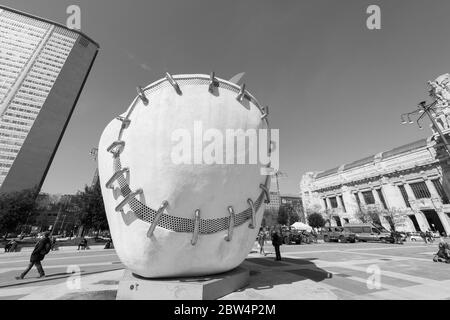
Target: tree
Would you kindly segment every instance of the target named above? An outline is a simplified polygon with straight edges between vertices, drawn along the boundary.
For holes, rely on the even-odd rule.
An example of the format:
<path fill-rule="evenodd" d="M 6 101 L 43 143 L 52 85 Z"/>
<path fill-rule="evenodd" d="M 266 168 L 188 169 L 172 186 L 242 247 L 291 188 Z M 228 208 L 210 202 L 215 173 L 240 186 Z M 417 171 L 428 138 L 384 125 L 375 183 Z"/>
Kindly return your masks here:
<path fill-rule="evenodd" d="M 288 208 L 287 206 L 287 210 L 289 218 L 289 224 L 292 225 L 294 223 L 299 221 L 300 220 L 300 216 L 299 215 L 293 207 L 289 206 Z"/>
<path fill-rule="evenodd" d="M 314 228 L 319 228 L 324 227 L 326 222 L 322 215 L 318 213 L 311 213 L 313 214 L 309 214 L 307 218 L 308 222 L 309 225 Z"/>
<path fill-rule="evenodd" d="M 266 226 L 269 227 L 275 226 L 278 222 L 277 223 L 278 214 L 278 210 L 277 210 L 274 208 L 268 208 L 267 205 L 264 211 L 263 216 L 263 217 L 265 220 Z"/>
<path fill-rule="evenodd" d="M 407 223 L 406 220 L 406 216 L 403 211 L 393 208 L 389 210 L 386 210 L 383 214 L 390 226 L 392 231 L 396 232 L 398 228 L 399 229 L 405 229 Z"/>
<path fill-rule="evenodd" d="M 367 208 L 369 209 L 360 209 L 355 213 L 355 217 L 359 219 L 362 223 L 372 223 L 376 224 L 381 225 L 380 214 L 381 213 L 379 210 L 371 208 Z"/>
<path fill-rule="evenodd" d="M 288 225 L 289 223 L 289 215 L 286 209 L 286 208 L 287 207 L 281 206 L 278 212 L 277 220 L 278 224 L 284 225 Z"/>
<path fill-rule="evenodd" d="M 30 222 L 36 208 L 36 204 L 35 200 L 37 195 L 36 188 L 23 190 L 23 191 L 0 194 L 0 232 L 3 233 L 16 231 L 18 227 L 26 222 Z"/>
<path fill-rule="evenodd" d="M 83 230 L 90 229 L 94 228 L 97 233 L 97 237 L 100 231 L 108 228 L 108 224 L 99 182 L 98 182 L 93 186 L 85 186 L 84 191 L 79 191 L 76 196 L 77 205 L 80 207 L 79 223 L 83 228 Z"/>

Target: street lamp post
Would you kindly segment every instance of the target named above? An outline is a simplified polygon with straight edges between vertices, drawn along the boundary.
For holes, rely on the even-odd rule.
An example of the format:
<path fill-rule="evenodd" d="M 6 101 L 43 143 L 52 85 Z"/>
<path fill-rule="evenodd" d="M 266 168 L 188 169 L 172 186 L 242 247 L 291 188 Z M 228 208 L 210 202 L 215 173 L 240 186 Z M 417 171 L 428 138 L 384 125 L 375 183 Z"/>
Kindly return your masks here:
<path fill-rule="evenodd" d="M 419 102 L 418 107 L 419 109 L 412 112 L 406 113 L 401 115 L 402 124 L 411 123 L 409 124 L 415 123 L 411 119 L 412 116 L 420 115 L 416 121 L 420 129 L 423 129 L 419 122 L 426 114 L 431 122 L 434 128 L 438 133 L 444 143 L 444 147 L 450 157 L 450 149 L 448 141 L 445 135 L 440 128 L 437 123 L 431 112 L 432 111 L 436 112 L 435 108 L 438 101 L 436 100 L 427 106 L 426 101 Z M 409 120 L 407 121 L 405 120 L 405 116 Z"/>

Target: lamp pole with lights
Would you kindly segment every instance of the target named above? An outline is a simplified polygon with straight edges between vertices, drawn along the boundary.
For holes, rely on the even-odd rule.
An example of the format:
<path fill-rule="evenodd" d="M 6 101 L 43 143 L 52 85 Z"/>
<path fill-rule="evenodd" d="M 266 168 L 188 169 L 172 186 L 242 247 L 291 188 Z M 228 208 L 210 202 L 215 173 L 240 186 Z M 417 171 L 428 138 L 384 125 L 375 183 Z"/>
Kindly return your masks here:
<path fill-rule="evenodd" d="M 436 105 L 438 101 L 436 100 L 427 106 L 426 101 L 421 101 L 418 105 L 418 109 L 414 111 L 407 113 L 401 115 L 402 124 L 410 123 L 409 124 L 415 123 L 410 118 L 414 116 L 420 115 L 416 121 L 419 127 L 419 129 L 423 129 L 419 121 L 424 118 L 426 114 L 431 121 L 434 128 L 438 133 L 442 140 L 444 144 L 445 149 L 450 157 L 450 149 L 448 141 L 446 137 L 436 122 L 436 121 L 431 112 L 436 112 Z M 404 120 L 406 116 L 407 120 Z"/>

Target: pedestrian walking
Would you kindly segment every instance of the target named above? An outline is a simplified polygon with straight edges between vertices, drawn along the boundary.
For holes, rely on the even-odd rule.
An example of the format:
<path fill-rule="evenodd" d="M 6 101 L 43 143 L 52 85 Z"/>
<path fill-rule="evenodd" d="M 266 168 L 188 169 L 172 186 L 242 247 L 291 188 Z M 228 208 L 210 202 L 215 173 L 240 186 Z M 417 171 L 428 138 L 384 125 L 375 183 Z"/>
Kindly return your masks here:
<path fill-rule="evenodd" d="M 433 243 L 434 242 L 434 238 L 432 232 L 429 230 L 427 230 L 426 233 L 426 237 L 429 243 Z"/>
<path fill-rule="evenodd" d="M 274 246 L 276 255 L 276 261 L 281 261 L 280 247 L 282 243 L 282 241 L 281 232 L 277 229 L 273 231 L 272 238 L 272 245 Z"/>
<path fill-rule="evenodd" d="M 15 252 L 17 251 L 18 243 L 14 238 L 12 241 L 11 239 L 9 250 L 9 252 Z"/>
<path fill-rule="evenodd" d="M 51 241 L 49 237 L 51 233 L 48 231 L 44 233 L 44 237 L 38 241 L 31 255 L 29 264 L 25 271 L 19 276 L 16 277 L 17 280 L 24 278 L 26 274 L 30 271 L 33 266 L 35 265 L 40 275 L 39 278 L 45 277 L 45 274 L 41 264 L 41 261 L 44 259 L 45 255 L 49 253 L 51 249 Z"/>
<path fill-rule="evenodd" d="M 12 244 L 10 240 L 9 242 L 5 244 L 4 251 L 5 253 L 9 252 L 10 249 Z"/>
<path fill-rule="evenodd" d="M 427 244 L 428 242 L 427 243 L 427 238 L 426 234 L 422 231 L 421 230 L 420 235 L 425 243 Z"/>
<path fill-rule="evenodd" d="M 266 256 L 266 254 L 264 250 L 264 247 L 266 239 L 266 234 L 262 227 L 260 230 L 258 236 L 258 243 L 260 247 L 260 254 Z"/>
<path fill-rule="evenodd" d="M 53 237 L 51 241 L 51 250 L 53 251 L 57 250 L 57 242 L 55 237 Z"/>

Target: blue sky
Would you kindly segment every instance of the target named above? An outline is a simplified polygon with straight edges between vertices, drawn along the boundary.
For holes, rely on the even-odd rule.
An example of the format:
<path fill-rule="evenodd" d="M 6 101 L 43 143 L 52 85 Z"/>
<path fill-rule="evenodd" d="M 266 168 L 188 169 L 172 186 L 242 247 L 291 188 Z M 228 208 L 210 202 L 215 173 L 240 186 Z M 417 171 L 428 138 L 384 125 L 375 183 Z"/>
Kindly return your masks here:
<path fill-rule="evenodd" d="M 153 0 L 96 0 L 72 1 L 50 0 L 2 0 L 2 4 L 65 24 L 67 6 L 77 4 L 81 7 L 81 30 L 100 43 L 101 50 L 43 187 L 43 191 L 53 193 L 74 193 L 91 181 L 96 167 L 89 154 L 90 149 L 97 145 L 101 133 L 108 122 L 124 111 L 134 97 L 136 85 L 146 85 L 162 77 L 166 71 L 173 73 L 209 73 L 214 70 L 219 77 L 227 79 L 240 72 L 247 72 L 244 79 L 248 89 L 262 104 L 271 106 L 271 127 L 280 129 L 280 169 L 289 176 L 280 181 L 281 192 L 297 194 L 299 181 L 303 172 L 328 169 L 431 135 L 429 128 L 421 131 L 415 126 L 400 126 L 400 114 L 413 109 L 418 102 L 426 98 L 426 82 L 450 71 L 449 58 L 450 2 L 446 0 L 422 1 L 309 0 L 281 1 L 257 0 L 228 1 L 204 0 L 167 1 Z M 374 3 L 381 7 L 381 30 L 368 30 L 366 26 L 366 7 Z"/>

